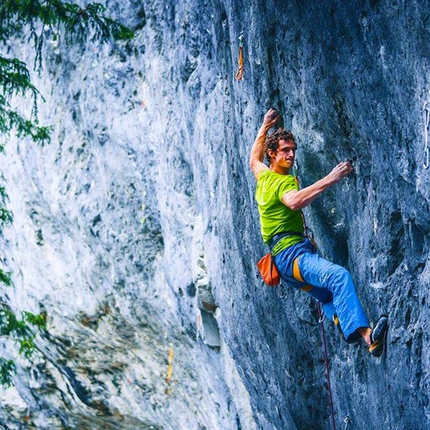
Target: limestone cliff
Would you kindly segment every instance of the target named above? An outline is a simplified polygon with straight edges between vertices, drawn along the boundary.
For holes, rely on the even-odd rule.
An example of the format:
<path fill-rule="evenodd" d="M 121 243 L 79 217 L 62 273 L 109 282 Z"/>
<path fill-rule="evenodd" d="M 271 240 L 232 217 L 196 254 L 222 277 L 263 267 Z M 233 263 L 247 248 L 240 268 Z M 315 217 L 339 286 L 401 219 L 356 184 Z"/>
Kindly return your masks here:
<path fill-rule="evenodd" d="M 44 73 L 33 80 L 47 101 L 39 103 L 39 121 L 53 126 L 52 143 L 41 148 L 27 140 L 11 139 L 1 160 L 15 222 L 1 240 L 6 265 L 13 273 L 14 287 L 6 292 L 14 309 L 48 312 L 48 331 L 38 337 L 39 352 L 32 363 L 21 360 L 15 387 L 1 392 L 0 424 L 6 429 L 90 429 L 249 430 L 330 429 L 330 421 L 320 334 L 315 305 L 306 294 L 283 287 L 268 289 L 257 276 L 255 263 L 266 251 L 259 234 L 258 216 L 254 200 L 255 183 L 248 166 L 249 151 L 265 111 L 272 105 L 283 111 L 286 126 L 297 136 L 299 174 L 303 187 L 327 174 L 338 160 L 352 159 L 356 173 L 317 199 L 305 212 L 323 255 L 349 269 L 372 323 L 382 313 L 389 313 L 391 325 L 386 353 L 382 359 L 371 358 L 363 345 L 345 345 L 328 322 L 326 326 L 337 427 L 352 429 L 424 429 L 430 425 L 429 385 L 430 169 L 425 168 L 423 104 L 430 100 L 429 57 L 430 7 L 428 0 L 364 1 L 216 1 L 108 0 L 108 11 L 136 30 L 136 39 L 125 44 L 68 46 L 61 38 L 46 44 Z M 32 63 L 32 50 L 24 38 L 1 48 Z M 244 80 L 235 81 L 239 33 L 244 35 Z M 173 349 L 172 380 L 166 383 L 169 348 Z M 5 342 L 4 356 L 15 355 Z"/>

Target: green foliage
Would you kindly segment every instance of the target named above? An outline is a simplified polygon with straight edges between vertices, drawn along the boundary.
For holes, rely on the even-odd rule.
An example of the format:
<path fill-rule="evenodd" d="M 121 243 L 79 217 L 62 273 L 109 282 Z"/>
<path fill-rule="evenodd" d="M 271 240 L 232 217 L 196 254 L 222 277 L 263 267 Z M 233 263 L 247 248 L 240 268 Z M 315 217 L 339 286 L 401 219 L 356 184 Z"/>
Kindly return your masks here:
<path fill-rule="evenodd" d="M 49 143 L 50 137 L 51 127 L 40 127 L 37 120 L 32 121 L 24 118 L 17 112 L 5 108 L 5 104 L 2 104 L 2 98 L 0 95 L 0 133 L 7 134 L 14 129 L 16 132 L 18 137 L 29 136 L 31 137 L 33 141 L 38 142 L 42 144 Z"/>
<path fill-rule="evenodd" d="M 14 129 L 19 137 L 27 135 L 37 142 L 44 143 L 49 141 L 49 127 L 39 127 L 37 119 L 33 121 L 22 117 L 19 113 L 10 109 L 10 99 L 15 95 L 19 95 L 23 96 L 28 93 L 32 94 L 34 103 L 36 103 L 39 93 L 31 82 L 29 72 L 25 63 L 15 58 L 9 59 L 0 55 L 0 83 L 3 95 L 0 95 L 0 134 L 7 134 Z M 34 108 L 35 113 L 38 110 Z"/>
<path fill-rule="evenodd" d="M 92 41 L 106 41 L 110 39 L 121 40 L 127 40 L 134 37 L 133 31 L 117 21 L 105 15 L 106 8 L 98 3 L 90 3 L 84 7 L 72 3 L 59 0 L 3 0 L 0 10 L 0 40 L 6 41 L 11 37 L 22 31 L 24 26 L 29 25 L 31 38 L 33 41 L 36 54 L 35 63 L 41 70 L 42 50 L 47 28 L 56 35 L 64 32 L 68 40 L 72 42 L 82 41 L 90 35 Z"/>
<path fill-rule="evenodd" d="M 115 20 L 105 15 L 106 8 L 98 3 L 91 3 L 84 7 L 71 3 L 58 0 L 2 0 L 0 7 L 0 41 L 5 43 L 11 38 L 22 32 L 27 25 L 30 32 L 30 39 L 33 40 L 35 52 L 35 66 L 40 72 L 42 68 L 42 50 L 46 34 L 48 29 L 55 35 L 64 33 L 69 42 L 78 42 L 90 37 L 92 41 L 125 40 L 131 39 L 134 35 L 133 31 Z M 49 142 L 50 127 L 40 127 L 37 122 L 37 98 L 40 94 L 31 82 L 30 75 L 26 64 L 16 58 L 7 58 L 0 55 L 0 87 L 2 91 L 0 98 L 0 133 L 6 134 L 15 129 L 19 136 L 29 136 L 35 141 L 42 143 Z M 23 96 L 28 94 L 32 95 L 34 102 L 34 120 L 24 118 L 10 107 L 10 98 L 15 95 Z"/>
<path fill-rule="evenodd" d="M 24 312 L 23 313 L 23 319 L 30 324 L 39 328 L 45 329 L 46 327 L 46 315 L 44 314 L 40 314 L 36 315 L 26 311 Z"/>
<path fill-rule="evenodd" d="M 14 361 L 12 360 L 8 360 L 1 357 L 0 358 L 0 384 L 5 386 L 8 387 L 13 385 L 13 378 L 16 371 L 16 367 Z"/>
<path fill-rule="evenodd" d="M 0 207 L 0 229 L 2 230 L 4 227 L 5 226 L 12 223 L 13 221 L 13 216 L 11 212 L 7 209 L 4 207 Z"/>
<path fill-rule="evenodd" d="M 35 59 L 34 68 L 42 72 L 42 49 L 46 35 L 57 37 L 64 35 L 66 42 L 75 43 L 89 38 L 93 41 L 125 40 L 135 37 L 132 31 L 117 21 L 105 15 L 106 10 L 104 6 L 98 3 L 90 3 L 84 7 L 59 0 L 0 0 L 0 43 L 7 43 L 11 38 L 29 34 L 35 50 Z M 33 141 L 43 144 L 49 142 L 51 128 L 39 125 L 37 118 L 37 102 L 39 97 L 43 99 L 36 87 L 32 84 L 27 64 L 16 58 L 7 58 L 0 53 L 0 135 L 7 136 L 13 131 L 18 137 L 29 136 Z M 46 315 L 42 314 L 37 315 L 24 311 L 19 319 L 6 302 L 0 300 L 0 337 L 7 337 L 17 344 L 19 354 L 30 359 L 37 348 L 35 342 L 35 330 L 46 330 Z M 14 361 L 0 357 L 0 385 L 12 386 L 16 367 Z M 17 96 L 24 97 L 29 96 L 33 99 L 33 107 L 31 118 L 26 118 L 11 107 L 12 99 Z M 0 236 L 5 226 L 13 222 L 13 216 L 6 206 L 7 196 L 5 187 L 0 183 Z M 8 286 L 12 285 L 11 274 L 0 268 L 0 285 Z M 0 154 L 5 148 L 0 142 Z M 4 180 L 0 171 L 0 181 Z"/>
<path fill-rule="evenodd" d="M 28 337 L 24 338 L 20 338 L 19 341 L 19 346 L 20 344 L 19 350 L 19 354 L 23 355 L 25 358 L 30 359 L 33 354 L 36 347 L 34 341 L 34 337 Z"/>
<path fill-rule="evenodd" d="M 30 336 L 31 332 L 24 318 L 20 319 L 17 318 L 14 312 L 12 312 L 8 306 L 4 303 L 0 312 L 0 334 L 4 336 L 8 336 L 25 338 Z"/>
<path fill-rule="evenodd" d="M 9 59 L 0 56 L 0 60 L 1 82 L 3 90 L 3 93 L 10 96 L 14 94 L 25 94 L 29 90 L 34 93 L 37 93 L 37 89 L 32 85 L 27 67 L 25 63 L 15 58 Z M 2 100 L 3 104 L 6 100 Z"/>
<path fill-rule="evenodd" d="M 36 350 L 35 338 L 35 334 L 32 327 L 39 329 L 46 329 L 46 314 L 33 314 L 29 312 L 23 312 L 19 320 L 14 313 L 5 302 L 0 302 L 0 336 L 4 336 L 8 337 L 18 344 L 18 353 L 29 360 Z M 13 361 L 0 358 L 0 384 L 11 385 L 13 375 L 15 371 L 15 366 Z"/>
<path fill-rule="evenodd" d="M 4 270 L 0 269 L 0 283 L 2 283 L 7 286 L 11 286 L 12 284 L 11 276 L 11 272 L 5 272 Z"/>
<path fill-rule="evenodd" d="M 5 225 L 11 224 L 13 221 L 13 216 L 11 212 L 6 208 L 5 204 L 8 197 L 4 186 L 0 186 L 0 234 Z M 0 281 L 2 281 L 2 276 L 0 272 Z M 1 175 L 0 174 L 0 179 L 2 179 Z"/>
<path fill-rule="evenodd" d="M 59 0 L 2 0 L 0 7 L 0 40 L 4 41 L 20 32 L 25 25 L 31 25 L 31 37 L 40 37 L 36 30 L 36 23 L 40 23 L 44 27 L 58 30 L 62 24 L 66 32 L 71 36 L 86 37 L 89 31 L 93 31 L 92 40 L 105 40 L 111 37 L 117 40 L 127 40 L 134 37 L 133 31 L 115 20 L 105 15 L 106 9 L 102 4 L 96 3 L 90 3 L 84 7 L 82 7 L 74 3 L 66 2 Z"/>

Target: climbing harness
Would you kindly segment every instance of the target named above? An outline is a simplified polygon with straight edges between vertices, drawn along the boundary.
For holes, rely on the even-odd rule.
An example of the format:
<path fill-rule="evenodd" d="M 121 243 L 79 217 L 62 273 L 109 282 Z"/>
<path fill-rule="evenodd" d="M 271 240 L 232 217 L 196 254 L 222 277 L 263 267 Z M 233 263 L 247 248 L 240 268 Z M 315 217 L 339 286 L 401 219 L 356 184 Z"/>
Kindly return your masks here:
<path fill-rule="evenodd" d="M 235 79 L 238 81 L 242 80 L 244 73 L 243 53 L 243 33 L 241 33 L 239 37 L 239 45 L 238 64 L 238 68 L 235 75 Z"/>
<path fill-rule="evenodd" d="M 425 169 L 429 169 L 428 168 L 430 164 L 430 156 L 429 139 L 430 117 L 430 102 L 425 102 L 423 106 L 424 128 L 424 139 L 425 143 L 424 154 L 425 159 L 423 164 Z"/>

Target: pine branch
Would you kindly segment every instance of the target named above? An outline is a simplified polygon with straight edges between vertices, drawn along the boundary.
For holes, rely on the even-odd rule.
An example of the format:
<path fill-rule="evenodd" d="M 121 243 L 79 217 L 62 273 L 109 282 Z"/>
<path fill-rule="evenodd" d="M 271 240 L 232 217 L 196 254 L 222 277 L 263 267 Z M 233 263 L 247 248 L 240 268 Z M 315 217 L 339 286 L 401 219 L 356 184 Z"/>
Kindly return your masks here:
<path fill-rule="evenodd" d="M 25 63 L 15 58 L 6 58 L 0 55 L 0 85 L 3 90 L 3 94 L 10 96 L 17 94 L 23 95 L 29 91 L 35 95 L 39 94 L 38 90 L 34 86 L 31 82 L 29 72 Z"/>
<path fill-rule="evenodd" d="M 13 217 L 12 212 L 11 212 L 7 209 L 4 207 L 0 207 L 0 230 L 1 232 L 6 225 L 10 225 L 13 221 Z"/>
<path fill-rule="evenodd" d="M 7 286 L 11 286 L 12 284 L 11 276 L 11 272 L 5 272 L 4 270 L 0 269 L 0 282 Z"/>
<path fill-rule="evenodd" d="M 5 41 L 23 29 L 24 25 L 30 25 L 31 38 L 34 40 L 35 58 L 34 68 L 42 72 L 42 50 L 46 26 L 57 34 L 64 28 L 66 37 L 72 42 L 80 41 L 92 34 L 91 41 L 99 40 L 104 42 L 112 38 L 116 40 L 126 40 L 134 37 L 133 31 L 117 21 L 105 16 L 106 8 L 98 3 L 91 3 L 83 8 L 76 4 L 57 0 L 2 0 L 0 7 L 0 40 Z M 29 72 L 25 63 L 15 58 L 6 58 L 0 55 L 0 87 L 2 91 L 0 98 L 0 133 L 7 134 L 13 129 L 17 130 L 18 136 L 28 135 L 34 140 L 42 143 L 49 142 L 50 127 L 39 127 L 37 123 L 37 97 L 41 95 L 31 82 Z M 24 119 L 19 113 L 11 111 L 8 99 L 15 95 L 24 95 L 29 92 L 33 95 L 34 101 L 34 121 Z M 4 149 L 0 143 L 0 152 Z"/>
<path fill-rule="evenodd" d="M 31 82 L 30 75 L 25 63 L 15 58 L 6 58 L 0 55 L 0 86 L 3 95 L 0 95 L 0 133 L 8 135 L 12 129 L 15 129 L 20 137 L 25 135 L 30 136 L 33 140 L 43 144 L 49 141 L 49 133 L 50 129 L 47 127 L 39 127 L 36 121 L 25 119 L 18 113 L 9 109 L 9 99 L 15 95 L 24 96 L 29 91 L 33 97 L 34 104 L 36 105 L 39 92 Z M 4 149 L 0 144 L 0 153 Z M 44 97 L 40 98 L 44 101 Z"/>
<path fill-rule="evenodd" d="M 88 35 L 91 30 L 95 32 L 94 40 L 106 40 L 112 37 L 114 40 L 128 40 L 134 37 L 133 31 L 112 18 L 105 16 L 106 9 L 101 3 L 91 3 L 83 8 L 76 4 L 57 0 L 46 0 L 42 1 L 32 0 L 3 0 L 0 6 L 0 37 L 4 40 L 19 31 L 26 24 L 38 22 L 50 28 L 59 30 L 60 25 L 64 25 L 68 31 L 84 37 Z"/>
<path fill-rule="evenodd" d="M 64 34 L 68 41 L 75 42 L 90 37 L 92 41 L 127 40 L 134 37 L 134 31 L 105 15 L 106 8 L 98 3 L 91 3 L 82 8 L 77 4 L 55 0 L 0 0 L 0 42 L 8 43 L 10 38 L 22 35 L 25 29 L 30 32 L 30 39 L 34 42 L 35 59 L 34 68 L 41 72 L 43 47 L 46 29 L 51 30 L 55 35 Z M 39 127 L 37 119 L 37 100 L 40 94 L 31 81 L 29 72 L 25 63 L 15 58 L 7 58 L 0 56 L 0 134 L 6 135 L 15 130 L 18 136 L 29 136 L 35 141 L 42 143 L 49 142 L 51 129 L 47 127 Z M 34 332 L 31 327 L 38 329 L 46 329 L 46 318 L 44 314 L 36 315 L 29 312 L 23 312 L 19 320 L 7 303 L 0 298 L 0 336 L 8 337 L 19 344 L 19 353 L 30 359 L 36 348 Z M 29 92 L 34 99 L 34 107 L 32 115 L 33 120 L 26 119 L 10 107 L 13 96 L 26 96 Z M 10 386 L 13 382 L 13 376 L 16 370 L 14 361 L 0 357 L 0 385 Z M 0 185 L 0 233 L 6 225 L 12 223 L 13 215 L 5 206 L 7 196 L 4 187 Z M 11 273 L 0 269 L 0 284 L 12 285 Z M 4 147 L 0 142 L 0 153 Z"/>
<path fill-rule="evenodd" d="M 33 141 L 43 144 L 50 142 L 50 137 L 51 127 L 45 126 L 38 126 L 38 120 L 32 121 L 21 116 L 18 112 L 7 109 L 6 99 L 0 96 L 0 134 L 4 134 L 8 135 L 13 129 L 16 131 L 18 137 L 29 136 L 31 137 Z"/>
<path fill-rule="evenodd" d="M 16 366 L 13 360 L 8 360 L 2 357 L 0 357 L 0 385 L 4 385 L 5 387 L 9 387 L 13 385 L 13 376 L 15 375 L 16 371 Z"/>
<path fill-rule="evenodd" d="M 6 191 L 5 187 L 2 185 L 0 185 L 0 202 L 4 204 L 5 204 L 6 201 L 9 201 L 9 198 Z M 3 180 L 5 180 L 4 179 L 0 172 L 0 179 Z"/>

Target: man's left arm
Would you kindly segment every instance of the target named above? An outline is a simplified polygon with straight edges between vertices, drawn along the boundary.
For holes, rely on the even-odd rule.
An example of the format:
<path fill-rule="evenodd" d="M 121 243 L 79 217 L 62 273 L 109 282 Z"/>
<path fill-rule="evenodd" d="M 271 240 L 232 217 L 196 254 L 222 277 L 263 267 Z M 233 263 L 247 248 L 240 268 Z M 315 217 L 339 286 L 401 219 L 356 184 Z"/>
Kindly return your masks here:
<path fill-rule="evenodd" d="M 298 191 L 296 190 L 289 191 L 282 196 L 282 203 L 293 210 L 299 210 L 311 204 L 319 194 L 328 188 L 337 183 L 348 175 L 354 170 L 350 162 L 346 161 L 339 164 L 326 176 L 313 184 Z"/>

